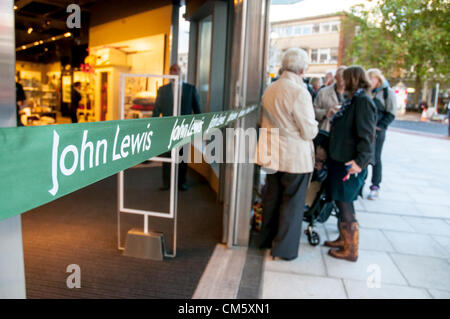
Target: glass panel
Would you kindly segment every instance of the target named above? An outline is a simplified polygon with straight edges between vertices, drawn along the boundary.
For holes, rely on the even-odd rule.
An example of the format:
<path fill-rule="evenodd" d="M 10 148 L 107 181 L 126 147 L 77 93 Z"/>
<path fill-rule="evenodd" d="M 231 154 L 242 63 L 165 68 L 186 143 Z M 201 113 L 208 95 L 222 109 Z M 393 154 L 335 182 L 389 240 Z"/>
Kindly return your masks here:
<path fill-rule="evenodd" d="M 328 23 L 323 23 L 325 24 L 321 24 L 321 31 L 322 33 L 326 33 L 330 32 L 330 24 Z"/>
<path fill-rule="evenodd" d="M 212 17 L 208 15 L 208 17 L 199 22 L 199 32 L 198 53 L 196 85 L 199 92 L 200 101 L 201 107 L 202 112 L 209 112 L 209 90 L 211 58 L 211 48 L 212 26 Z"/>
<path fill-rule="evenodd" d="M 333 48 L 331 49 L 330 58 L 330 63 L 337 63 L 338 59 L 338 48 Z"/>
<path fill-rule="evenodd" d="M 312 32 L 312 25 L 307 25 L 303 26 L 303 34 L 308 35 L 306 34 L 311 34 Z"/>
<path fill-rule="evenodd" d="M 320 49 L 319 52 L 319 63 L 326 64 L 324 63 L 328 63 L 329 59 L 330 51 L 330 49 Z"/>
<path fill-rule="evenodd" d="M 315 33 L 319 33 L 320 29 L 320 24 L 314 24 L 312 28 L 312 32 Z"/>
<path fill-rule="evenodd" d="M 312 51 L 311 49 L 311 63 L 317 63 L 318 61 L 318 51 L 317 49 L 313 49 Z"/>
<path fill-rule="evenodd" d="M 340 22 L 336 22 L 332 24 L 331 29 L 332 32 L 339 32 Z"/>

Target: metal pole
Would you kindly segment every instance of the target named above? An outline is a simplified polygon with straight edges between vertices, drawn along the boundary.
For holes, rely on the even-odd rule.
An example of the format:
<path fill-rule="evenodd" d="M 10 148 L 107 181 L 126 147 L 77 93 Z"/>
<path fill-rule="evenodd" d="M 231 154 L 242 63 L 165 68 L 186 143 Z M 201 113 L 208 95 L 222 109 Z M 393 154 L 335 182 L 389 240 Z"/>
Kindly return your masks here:
<path fill-rule="evenodd" d="M 0 299 L 15 298 L 13 299 L 26 298 L 25 275 L 22 236 L 22 231 L 21 216 L 15 216 L 4 220 L 0 220 Z M 15 38 L 13 0 L 2 0 L 0 3 L 0 11 L 2 15 L 0 22 L 0 91 L 2 96 L 0 100 L 0 127 L 13 127 L 17 125 L 16 120 L 16 100 L 15 91 L 16 91 L 14 78 L 15 72 Z"/>

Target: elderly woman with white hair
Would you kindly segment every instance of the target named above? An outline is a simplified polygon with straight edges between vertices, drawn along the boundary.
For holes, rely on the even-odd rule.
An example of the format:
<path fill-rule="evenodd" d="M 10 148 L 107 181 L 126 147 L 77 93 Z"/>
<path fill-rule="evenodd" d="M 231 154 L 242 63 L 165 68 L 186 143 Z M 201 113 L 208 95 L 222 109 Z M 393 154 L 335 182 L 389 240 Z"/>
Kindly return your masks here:
<path fill-rule="evenodd" d="M 314 166 L 314 151 L 313 140 L 318 132 L 318 124 L 315 118 L 311 95 L 309 93 L 303 80 L 303 75 L 308 65 L 309 60 L 306 52 L 300 49 L 293 48 L 286 51 L 282 60 L 282 74 L 279 79 L 269 86 L 262 97 L 262 130 L 267 129 L 267 134 L 261 134 L 257 150 L 257 164 L 268 171 L 267 179 L 268 183 L 266 192 L 263 199 L 263 220 L 260 247 L 271 249 L 271 256 L 286 260 L 295 259 L 298 255 L 306 192 Z"/>

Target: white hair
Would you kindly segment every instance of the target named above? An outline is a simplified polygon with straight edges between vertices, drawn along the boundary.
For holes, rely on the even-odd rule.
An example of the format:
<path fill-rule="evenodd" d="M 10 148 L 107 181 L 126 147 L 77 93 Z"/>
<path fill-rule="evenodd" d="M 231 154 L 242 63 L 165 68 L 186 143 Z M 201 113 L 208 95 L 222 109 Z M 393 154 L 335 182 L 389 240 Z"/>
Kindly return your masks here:
<path fill-rule="evenodd" d="M 367 75 L 370 77 L 374 77 L 378 78 L 379 82 L 379 85 L 381 85 L 386 82 L 386 80 L 382 73 L 382 71 L 376 68 L 372 68 L 367 71 Z"/>
<path fill-rule="evenodd" d="M 283 71 L 290 71 L 298 74 L 306 70 L 308 66 L 309 62 L 309 58 L 307 53 L 303 50 L 298 48 L 290 48 L 284 53 L 282 60 L 282 67 Z"/>

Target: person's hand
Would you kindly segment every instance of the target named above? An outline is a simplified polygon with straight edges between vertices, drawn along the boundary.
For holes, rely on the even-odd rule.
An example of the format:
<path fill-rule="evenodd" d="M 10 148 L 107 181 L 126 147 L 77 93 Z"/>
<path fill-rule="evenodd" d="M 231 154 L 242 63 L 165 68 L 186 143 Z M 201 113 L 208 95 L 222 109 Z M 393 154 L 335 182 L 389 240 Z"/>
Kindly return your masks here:
<path fill-rule="evenodd" d="M 349 175 L 356 174 L 360 173 L 362 170 L 357 163 L 353 160 L 349 161 L 350 162 L 345 163 L 346 166 L 351 165 L 351 166 L 348 171 L 348 173 Z"/>
<path fill-rule="evenodd" d="M 327 118 L 331 119 L 336 113 L 338 111 L 334 108 L 330 108 L 328 112 L 327 113 Z"/>

